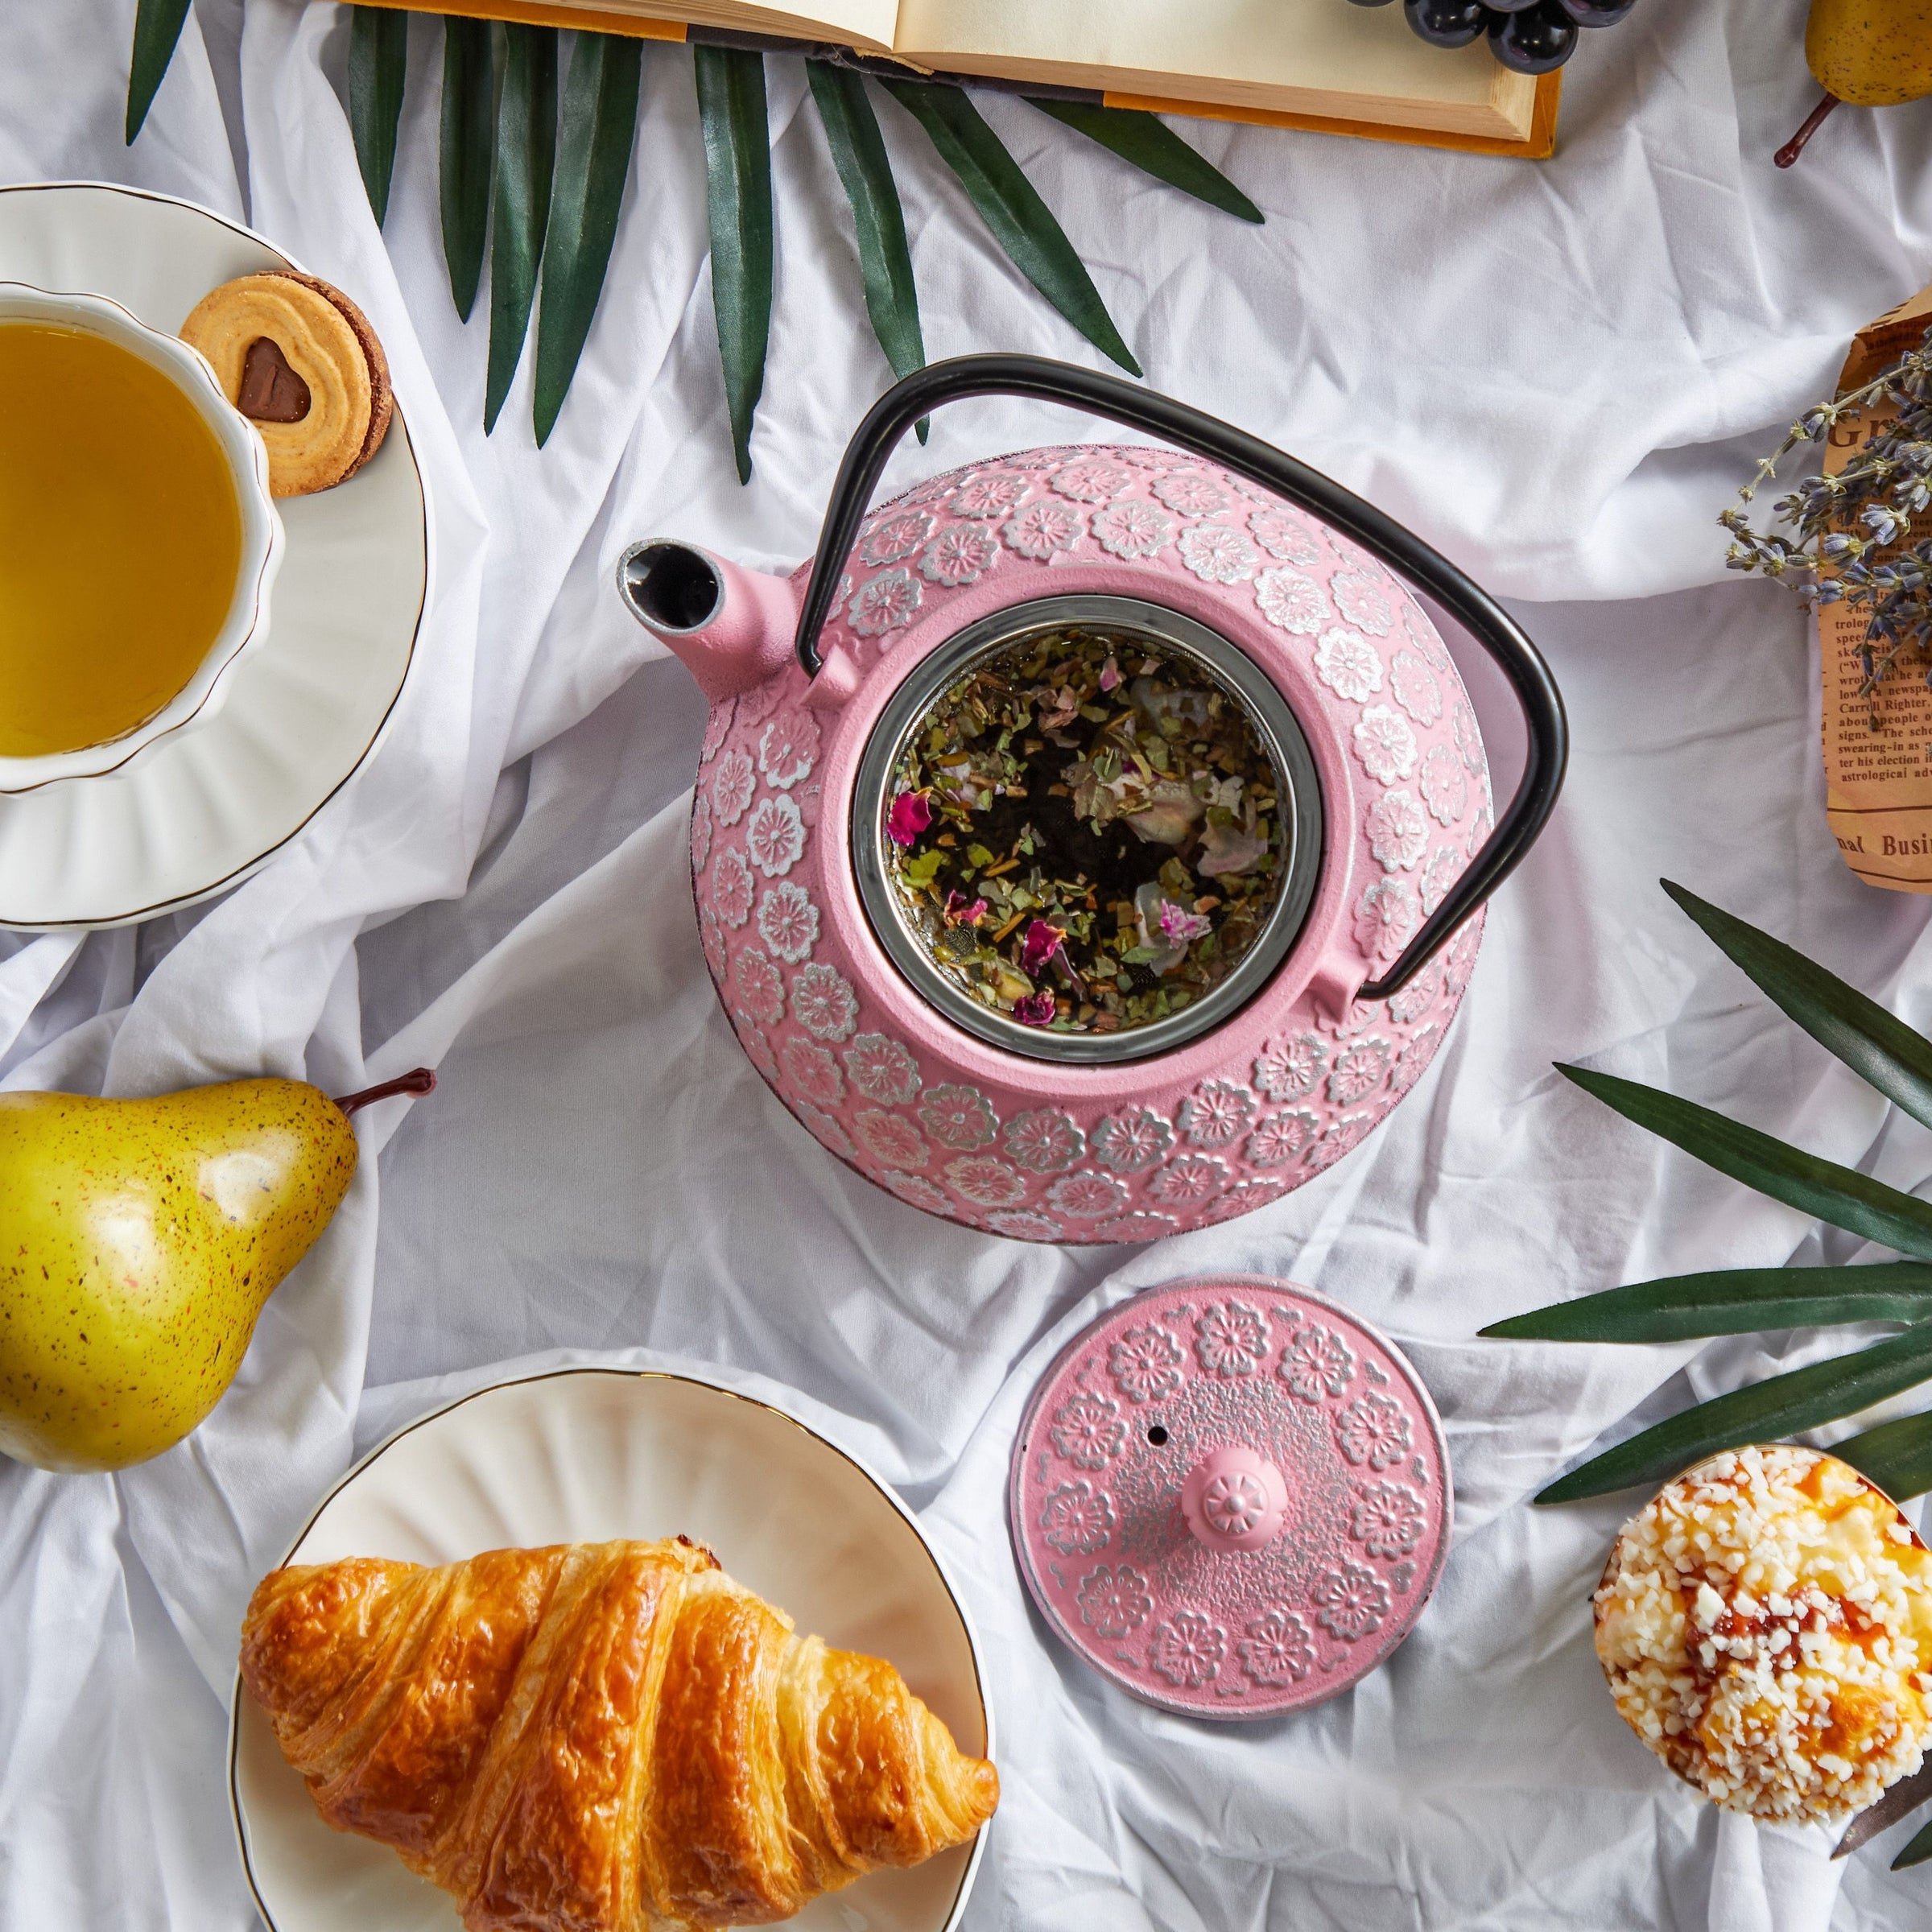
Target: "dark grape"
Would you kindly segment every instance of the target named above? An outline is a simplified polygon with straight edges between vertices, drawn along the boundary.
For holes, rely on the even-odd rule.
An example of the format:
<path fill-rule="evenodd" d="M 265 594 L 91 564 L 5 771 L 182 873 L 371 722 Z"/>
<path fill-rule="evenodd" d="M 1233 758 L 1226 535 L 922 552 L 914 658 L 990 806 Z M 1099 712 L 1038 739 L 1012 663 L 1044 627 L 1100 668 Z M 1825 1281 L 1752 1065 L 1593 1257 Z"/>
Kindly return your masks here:
<path fill-rule="evenodd" d="M 1410 27 L 1419 38 L 1433 46 L 1451 49 L 1468 45 L 1481 35 L 1489 25 L 1490 14 L 1483 0 L 1404 0 L 1404 10 Z"/>
<path fill-rule="evenodd" d="M 1366 6 L 1377 6 L 1388 4 L 1389 0 L 1353 0 L 1354 4 Z"/>
<path fill-rule="evenodd" d="M 1578 25 L 1565 10 L 1561 0 L 1538 0 L 1535 5 L 1496 19 L 1488 29 L 1491 47 L 1501 64 L 1522 74 L 1539 75 L 1554 71 L 1567 61 L 1580 38 Z"/>
<path fill-rule="evenodd" d="M 1509 14 L 1525 10 L 1540 3 L 1540 0 L 1485 0 L 1485 4 L 1489 12 L 1494 14 Z"/>
<path fill-rule="evenodd" d="M 1581 27 L 1600 28 L 1616 25 L 1628 16 L 1635 4 L 1635 0 L 1558 0 L 1566 14 Z"/>

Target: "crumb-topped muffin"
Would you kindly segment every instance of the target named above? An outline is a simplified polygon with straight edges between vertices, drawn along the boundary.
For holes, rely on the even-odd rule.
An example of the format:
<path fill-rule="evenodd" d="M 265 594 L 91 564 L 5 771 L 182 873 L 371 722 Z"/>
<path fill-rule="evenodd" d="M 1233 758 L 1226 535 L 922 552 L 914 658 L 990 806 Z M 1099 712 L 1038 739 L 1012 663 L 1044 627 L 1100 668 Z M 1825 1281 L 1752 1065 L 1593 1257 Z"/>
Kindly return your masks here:
<path fill-rule="evenodd" d="M 1829 1823 L 1870 1804 L 1892 1783 L 1918 1769 L 1932 1716 L 1932 1557 L 1892 1501 L 1843 1461 L 1808 1448 L 1748 1447 L 1708 1459 L 1668 1485 L 1624 1529 L 1595 1598 L 1596 1648 L 1619 1711 L 1640 1737 L 1679 1774 L 1723 1806 L 1766 1819 Z"/>

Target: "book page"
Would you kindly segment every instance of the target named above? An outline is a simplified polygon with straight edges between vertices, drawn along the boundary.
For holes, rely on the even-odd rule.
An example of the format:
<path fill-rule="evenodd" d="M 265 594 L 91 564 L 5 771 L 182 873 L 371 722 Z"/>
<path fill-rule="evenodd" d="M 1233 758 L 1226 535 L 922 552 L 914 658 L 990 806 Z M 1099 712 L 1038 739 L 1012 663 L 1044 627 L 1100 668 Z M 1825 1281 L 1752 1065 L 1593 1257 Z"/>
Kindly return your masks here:
<path fill-rule="evenodd" d="M 754 0 L 575 0 L 572 12 L 583 10 L 638 17 L 660 18 L 694 25 L 818 41 L 833 41 L 884 52 L 892 48 L 898 9 L 896 0 L 809 0 L 809 5 L 770 5 Z M 454 10 L 464 10 L 464 0 L 442 0 Z M 537 11 L 519 9 L 519 18 Z"/>
<path fill-rule="evenodd" d="M 901 0 L 895 51 L 923 64 L 1262 105 L 1287 104 L 1302 112 L 1371 119 L 1389 101 L 1414 104 L 1417 124 L 1485 123 L 1496 116 L 1500 80 L 1510 81 L 1481 41 L 1452 52 L 1426 46 L 1409 30 L 1400 6 L 1364 6 L 1339 0 Z"/>

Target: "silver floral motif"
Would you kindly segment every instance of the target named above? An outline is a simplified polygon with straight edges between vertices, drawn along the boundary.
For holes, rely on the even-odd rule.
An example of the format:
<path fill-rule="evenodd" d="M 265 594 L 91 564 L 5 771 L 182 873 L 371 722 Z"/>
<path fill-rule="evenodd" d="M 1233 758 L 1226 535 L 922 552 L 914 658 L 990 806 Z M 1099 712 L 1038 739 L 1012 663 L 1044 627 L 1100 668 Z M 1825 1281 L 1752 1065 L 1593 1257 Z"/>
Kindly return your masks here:
<path fill-rule="evenodd" d="M 1149 1211 L 1134 1211 L 1111 1216 L 1096 1224 L 1092 1231 L 1096 1240 L 1108 1243 L 1139 1243 L 1160 1239 L 1172 1232 L 1179 1224 L 1174 1216 Z"/>
<path fill-rule="evenodd" d="M 768 878 L 779 877 L 789 872 L 803 853 L 807 836 L 796 803 L 791 798 L 781 793 L 761 799 L 753 810 L 745 835 L 747 853 L 753 865 Z"/>
<path fill-rule="evenodd" d="M 701 747 L 700 765 L 709 764 L 721 748 L 729 735 L 735 712 L 735 699 L 726 698 L 712 704 L 708 711 Z"/>
<path fill-rule="evenodd" d="M 712 868 L 711 880 L 711 899 L 724 923 L 734 931 L 742 927 L 750 915 L 754 886 L 751 871 L 741 851 L 733 846 L 719 853 Z"/>
<path fill-rule="evenodd" d="M 1056 553 L 1072 551 L 1086 533 L 1086 521 L 1081 513 L 1063 502 L 1039 501 L 1024 509 L 1003 525 L 1002 534 L 1007 545 L 1017 554 L 1034 560 L 1046 561 Z"/>
<path fill-rule="evenodd" d="M 1238 1300 L 1209 1304 L 1195 1322 L 1195 1352 L 1203 1370 L 1223 1379 L 1251 1376 L 1257 1371 L 1269 1349 L 1268 1324 L 1261 1311 Z"/>
<path fill-rule="evenodd" d="M 997 1124 L 990 1104 L 977 1089 L 964 1084 L 945 1084 L 928 1088 L 918 1108 L 921 1121 L 935 1140 L 952 1149 L 969 1151 L 990 1145 L 995 1137 Z M 1005 1206 L 1013 1204 L 1004 1201 L 988 1204 Z"/>
<path fill-rule="evenodd" d="M 1393 612 L 1387 597 L 1373 577 L 1361 571 L 1337 572 L 1330 582 L 1329 591 L 1338 610 L 1349 623 L 1375 637 L 1386 635 L 1393 626 Z"/>
<path fill-rule="evenodd" d="M 1332 1165 L 1359 1145 L 1375 1123 L 1377 1117 L 1369 1112 L 1339 1117 L 1325 1129 L 1319 1141 L 1307 1158 L 1307 1163 L 1319 1170 Z"/>
<path fill-rule="evenodd" d="M 921 1175 L 894 1170 L 882 1176 L 882 1184 L 898 1198 L 921 1211 L 943 1216 L 952 1208 L 952 1203 L 937 1183 Z"/>
<path fill-rule="evenodd" d="M 1388 1075 L 1393 1049 L 1389 1042 L 1380 1038 L 1367 1038 L 1354 1040 L 1338 1052 L 1327 1083 L 1327 1095 L 1331 1104 L 1352 1106 L 1381 1086 Z"/>
<path fill-rule="evenodd" d="M 852 1123 L 857 1138 L 865 1150 L 884 1166 L 901 1170 L 923 1170 L 928 1163 L 930 1151 L 918 1129 L 903 1116 L 875 1108 L 861 1110 Z"/>
<path fill-rule="evenodd" d="M 1077 1220 L 1093 1220 L 1113 1212 L 1125 1204 L 1128 1192 L 1124 1184 L 1112 1175 L 1092 1170 L 1084 1170 L 1062 1176 L 1047 1191 L 1046 1203 L 1055 1212 Z"/>
<path fill-rule="evenodd" d="M 756 783 L 751 757 L 741 749 L 733 749 L 720 759 L 712 774 L 711 787 L 712 806 L 719 823 L 728 827 L 736 824 L 750 804 Z"/>
<path fill-rule="evenodd" d="M 1125 1563 L 1117 1567 L 1100 1566 L 1082 1578 L 1075 1598 L 1081 1621 L 1104 1639 L 1117 1640 L 1141 1627 L 1154 1607 L 1146 1576 Z"/>
<path fill-rule="evenodd" d="M 1284 562 L 1309 568 L 1321 561 L 1322 550 L 1315 538 L 1298 516 L 1280 506 L 1270 506 L 1251 512 L 1247 522 L 1251 535 L 1270 556 Z"/>
<path fill-rule="evenodd" d="M 1051 1439 L 1059 1455 L 1075 1468 L 1092 1472 L 1101 1470 L 1123 1451 L 1127 1434 L 1118 1402 L 1089 1391 L 1079 1391 L 1054 1412 L 1050 1429 Z"/>
<path fill-rule="evenodd" d="M 1459 754 L 1468 770 L 1473 774 L 1484 770 L 1486 762 L 1480 728 L 1473 712 L 1466 700 L 1458 698 L 1451 714 L 1451 733 Z"/>
<path fill-rule="evenodd" d="M 1392 1085 L 1397 1093 L 1405 1093 L 1416 1084 L 1434 1056 L 1443 1030 L 1439 1024 L 1432 1021 L 1420 1028 L 1401 1051 L 1392 1073 Z"/>
<path fill-rule="evenodd" d="M 1373 1633 L 1383 1623 L 1391 1604 L 1387 1587 L 1371 1568 L 1350 1559 L 1344 1559 L 1339 1567 L 1325 1571 L 1315 1583 L 1310 1595 L 1317 1608 L 1317 1621 L 1341 1641 L 1352 1643 Z"/>
<path fill-rule="evenodd" d="M 1166 1205 L 1195 1203 L 1213 1197 L 1226 1186 L 1229 1173 L 1224 1162 L 1216 1157 L 1203 1154 L 1181 1154 L 1154 1173 L 1147 1186 L 1150 1195 Z"/>
<path fill-rule="evenodd" d="M 736 699 L 736 720 L 739 728 L 748 733 L 761 725 L 794 694 L 793 673 L 788 672 L 767 679 L 740 693 Z"/>
<path fill-rule="evenodd" d="M 1174 1394 L 1183 1386 L 1183 1365 L 1187 1357 L 1180 1341 L 1171 1331 L 1154 1323 L 1127 1328 L 1109 1344 L 1108 1373 L 1121 1393 L 1137 1406 Z"/>
<path fill-rule="evenodd" d="M 1226 1651 L 1225 1630 L 1202 1612 L 1184 1609 L 1155 1627 L 1148 1644 L 1148 1666 L 1175 1686 L 1196 1687 L 1217 1676 Z"/>
<path fill-rule="evenodd" d="M 1353 928 L 1356 941 L 1373 960 L 1392 959 L 1414 934 L 1418 923 L 1415 896 L 1408 885 L 1398 877 L 1389 877 L 1370 882 L 1357 904 Z"/>
<path fill-rule="evenodd" d="M 1026 477 L 997 472 L 970 477 L 957 489 L 949 506 L 958 515 L 975 518 L 989 518 L 1010 510 L 1024 496 L 1029 485 Z"/>
<path fill-rule="evenodd" d="M 874 520 L 861 539 L 857 551 L 863 564 L 874 567 L 898 563 L 914 555 L 923 546 L 933 529 L 933 518 L 918 510 L 903 510 L 888 513 Z"/>
<path fill-rule="evenodd" d="M 712 834 L 711 807 L 706 795 L 700 790 L 694 792 L 691 815 L 691 851 L 694 872 L 701 872 L 708 860 Z"/>
<path fill-rule="evenodd" d="M 795 1018 L 815 1038 L 838 1043 L 848 1038 L 856 1029 L 858 1014 L 857 997 L 848 982 L 830 964 L 815 961 L 802 968 L 791 980 L 791 1005 Z"/>
<path fill-rule="evenodd" d="M 958 523 L 943 530 L 927 544 L 919 566 L 921 575 L 929 581 L 950 588 L 976 582 L 996 564 L 1000 554 L 997 537 L 992 527 L 982 523 Z"/>
<path fill-rule="evenodd" d="M 810 1101 L 824 1108 L 836 1108 L 844 1098 L 844 1083 L 836 1060 L 827 1048 L 808 1040 L 794 1038 L 786 1042 L 781 1058 L 786 1076 L 797 1092 Z"/>
<path fill-rule="evenodd" d="M 1022 1174 L 1009 1164 L 993 1155 L 960 1155 L 948 1162 L 944 1170 L 948 1182 L 963 1198 L 977 1206 L 989 1209 L 1005 1209 L 1018 1206 L 1025 1198 L 1027 1186 Z"/>
<path fill-rule="evenodd" d="M 1463 870 L 1465 862 L 1463 856 L 1453 845 L 1444 845 L 1432 853 L 1422 873 L 1419 886 L 1419 895 L 1423 914 L 1432 914 L 1441 903 Z"/>
<path fill-rule="evenodd" d="M 1418 1018 L 1434 1005 L 1440 992 L 1440 963 L 1433 960 L 1423 967 L 1410 983 L 1386 1001 L 1389 1018 L 1397 1024 L 1406 1025 Z M 1434 909 L 1427 906 L 1425 894 L 1425 910 Z"/>
<path fill-rule="evenodd" d="M 766 953 L 756 947 L 746 947 L 738 954 L 733 968 L 733 986 L 742 1009 L 759 1025 L 775 1025 L 782 1017 L 785 990 L 780 973 Z"/>
<path fill-rule="evenodd" d="M 1151 485 L 1152 493 L 1170 509 L 1186 517 L 1203 517 L 1214 514 L 1228 508 L 1228 496 L 1220 485 L 1199 469 L 1181 469 L 1156 479 Z"/>
<path fill-rule="evenodd" d="M 1420 658 L 1406 650 L 1397 651 L 1390 667 L 1390 691 L 1396 702 L 1418 725 L 1426 728 L 1434 725 L 1443 714 L 1443 701 L 1439 684 L 1432 671 Z"/>
<path fill-rule="evenodd" d="M 841 1125 L 833 1116 L 807 1103 L 801 1102 L 797 1104 L 797 1117 L 815 1137 L 836 1156 L 848 1161 L 856 1160 L 858 1152 Z"/>
<path fill-rule="evenodd" d="M 1364 1463 L 1378 1473 L 1409 1455 L 1411 1450 L 1411 1425 L 1408 1414 L 1395 1397 L 1371 1389 L 1357 1397 L 1336 1418 L 1337 1443 L 1350 1463 L 1360 1467 Z"/>
<path fill-rule="evenodd" d="M 1439 744 L 1430 748 L 1423 758 L 1419 781 L 1422 792 L 1430 814 L 1442 826 L 1449 827 L 1460 819 L 1468 806 L 1469 786 L 1468 774 L 1453 749 Z"/>
<path fill-rule="evenodd" d="M 766 890 L 759 902 L 758 929 L 773 956 L 789 964 L 799 964 L 809 956 L 819 935 L 819 916 L 816 906 L 803 887 L 788 880 Z"/>
<path fill-rule="evenodd" d="M 1173 1127 L 1153 1108 L 1137 1108 L 1103 1117 L 1095 1126 L 1092 1137 L 1092 1157 L 1100 1166 L 1117 1173 L 1140 1172 L 1160 1162 L 1173 1142 Z"/>
<path fill-rule="evenodd" d="M 1243 1152 L 1249 1166 L 1264 1170 L 1286 1165 L 1302 1155 L 1314 1143 L 1320 1131 L 1319 1117 L 1307 1109 L 1284 1110 L 1261 1117 L 1249 1135 Z"/>
<path fill-rule="evenodd" d="M 1389 871 L 1414 869 L 1427 850 L 1429 832 L 1427 818 L 1422 804 L 1406 787 L 1399 787 L 1377 795 L 1364 820 L 1373 856 Z"/>
<path fill-rule="evenodd" d="M 1410 642 L 1423 660 L 1439 672 L 1453 674 L 1453 663 L 1431 623 L 1413 600 L 1403 600 L 1402 621 Z"/>
<path fill-rule="evenodd" d="M 787 791 L 811 774 L 821 746 L 819 724 L 810 712 L 799 707 L 781 711 L 764 728 L 758 741 L 758 762 L 760 774 L 774 786 Z"/>
<path fill-rule="evenodd" d="M 706 902 L 699 912 L 701 947 L 707 965 L 714 981 L 720 980 L 725 968 L 728 946 L 723 923 L 714 904 Z"/>
<path fill-rule="evenodd" d="M 1290 1189 L 1291 1183 L 1285 1177 L 1263 1174 L 1247 1177 L 1235 1183 L 1207 1212 L 1206 1220 L 1211 1224 L 1237 1217 L 1281 1199 Z"/>
<path fill-rule="evenodd" d="M 1480 919 L 1472 919 L 1460 928 L 1447 949 L 1443 961 L 1444 989 L 1451 997 L 1459 997 L 1468 984 L 1480 946 L 1482 924 Z"/>
<path fill-rule="evenodd" d="M 1387 786 L 1407 778 L 1415 768 L 1418 748 L 1411 727 L 1402 716 L 1389 706 L 1377 704 L 1366 708 L 1352 728 L 1352 738 L 1356 757 L 1369 777 Z"/>
<path fill-rule="evenodd" d="M 1260 1686 L 1275 1687 L 1300 1681 L 1314 1666 L 1317 1653 L 1312 1634 L 1299 1615 L 1278 1606 L 1247 1624 L 1245 1637 L 1236 1646 L 1242 1671 Z"/>
<path fill-rule="evenodd" d="M 876 637 L 909 623 L 920 605 L 923 593 L 920 581 L 910 570 L 900 566 L 881 572 L 862 585 L 847 605 L 847 619 L 852 630 L 861 637 Z"/>
<path fill-rule="evenodd" d="M 1307 1403 L 1319 1402 L 1323 1396 L 1339 1397 L 1356 1370 L 1356 1357 L 1340 1335 L 1317 1323 L 1311 1323 L 1292 1337 L 1276 1373 L 1295 1397 Z"/>
<path fill-rule="evenodd" d="M 1410 1488 L 1394 1482 L 1385 1481 L 1360 1486 L 1350 1510 L 1350 1533 L 1370 1556 L 1384 1558 L 1407 1556 L 1414 1550 L 1427 1520 L 1422 1502 Z"/>
<path fill-rule="evenodd" d="M 1228 1146 L 1242 1133 L 1253 1111 L 1254 1099 L 1251 1091 L 1236 1081 L 1210 1080 L 1202 1082 L 1177 1109 L 1176 1125 L 1194 1146 L 1217 1149 Z"/>
<path fill-rule="evenodd" d="M 1115 556 L 1130 560 L 1154 555 L 1173 539 L 1173 521 L 1154 506 L 1139 499 L 1128 499 L 1109 505 L 1095 514 L 1092 533 L 1102 548 Z"/>
<path fill-rule="evenodd" d="M 1298 568 L 1282 568 L 1262 570 L 1255 581 L 1256 603 L 1267 621 L 1274 627 L 1295 635 L 1312 636 L 1319 632 L 1331 613 L 1325 595 L 1315 580 Z"/>
<path fill-rule="evenodd" d="M 1313 658 L 1318 677 L 1339 696 L 1351 703 L 1362 703 L 1382 688 L 1385 671 L 1380 655 L 1370 642 L 1340 627 L 1331 627 L 1322 634 Z"/>
<path fill-rule="evenodd" d="M 1177 544 L 1183 564 L 1195 576 L 1208 583 L 1232 584 L 1253 577 L 1259 559 L 1247 539 L 1230 526 L 1206 522 L 1183 529 Z"/>
<path fill-rule="evenodd" d="M 1046 1500 L 1038 1521 L 1047 1545 L 1063 1555 L 1090 1554 L 1106 1546 L 1116 1520 L 1112 1497 L 1088 1480 L 1080 1479 L 1060 1484 Z"/>
<path fill-rule="evenodd" d="M 993 1232 L 1008 1238 L 1034 1242 L 1059 1241 L 1064 1232 L 1059 1224 L 1046 1216 L 1030 1209 L 995 1213 L 989 1216 L 985 1224 Z"/>
<path fill-rule="evenodd" d="M 1005 1153 L 1022 1168 L 1037 1174 L 1058 1173 L 1073 1165 L 1085 1153 L 1085 1134 L 1071 1115 L 1061 1109 L 1049 1107 L 1010 1117 L 1001 1128 L 1001 1140 Z"/>
<path fill-rule="evenodd" d="M 887 1105 L 910 1103 L 921 1088 L 921 1076 L 913 1055 L 902 1043 L 880 1033 L 869 1032 L 857 1035 L 843 1055 L 846 1071 L 854 1087 L 866 1097 Z"/>
<path fill-rule="evenodd" d="M 769 1082 L 775 1083 L 778 1077 L 778 1067 L 767 1038 L 749 1013 L 739 1007 L 733 1014 L 733 1026 L 745 1055 L 758 1073 Z"/>
<path fill-rule="evenodd" d="M 1133 483 L 1133 473 L 1124 465 L 1104 456 L 1084 456 L 1054 472 L 1048 478 L 1048 489 L 1063 497 L 1083 502 L 1102 503 L 1118 496 Z"/>
<path fill-rule="evenodd" d="M 1327 1049 L 1319 1037 L 1311 1032 L 1268 1044 L 1253 1063 L 1254 1084 L 1265 1097 L 1277 1101 L 1295 1098 L 1312 1091 L 1319 1080 L 1325 1064 Z"/>

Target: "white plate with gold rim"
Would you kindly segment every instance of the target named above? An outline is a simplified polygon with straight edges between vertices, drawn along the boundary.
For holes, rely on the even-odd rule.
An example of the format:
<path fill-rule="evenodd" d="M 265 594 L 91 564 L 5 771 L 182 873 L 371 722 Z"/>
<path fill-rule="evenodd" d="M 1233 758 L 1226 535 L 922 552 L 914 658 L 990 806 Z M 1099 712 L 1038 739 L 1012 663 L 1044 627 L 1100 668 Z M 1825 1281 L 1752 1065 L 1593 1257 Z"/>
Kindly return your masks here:
<path fill-rule="evenodd" d="M 287 538 L 268 638 L 238 666 L 219 716 L 157 746 L 132 770 L 0 798 L 0 926 L 45 929 L 120 925 L 192 903 L 237 883 L 299 832 L 374 751 L 402 689 L 427 600 L 431 569 L 428 504 L 401 404 L 380 452 L 358 474 L 334 489 L 278 503 Z M 152 327 L 173 332 L 208 289 L 242 274 L 298 264 L 249 229 L 186 201 L 109 184 L 0 186 L 0 279 L 110 297 Z"/>
<path fill-rule="evenodd" d="M 729 1573 L 831 1644 L 890 1660 L 968 1752 L 993 1756 L 992 1725 L 974 1639 L 961 1600 L 910 1512 L 865 1465 L 782 1410 L 688 1375 L 582 1368 L 545 1373 L 480 1390 L 407 1426 L 363 1460 L 323 1502 L 284 1561 L 328 1563 L 354 1554 L 441 1564 L 493 1548 L 628 1538 L 659 1541 L 682 1533 L 710 1546 Z M 270 1932 L 461 1932 L 454 1902 L 383 1847 L 326 1827 L 237 1678 L 230 1744 L 230 1790 L 244 1866 Z M 800 1932 L 950 1932 L 963 1913 L 986 1834 L 910 1870 L 874 1872 L 784 1922 Z"/>

